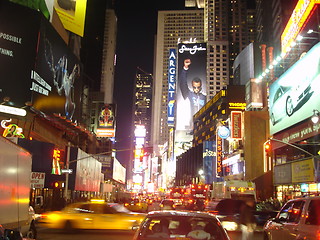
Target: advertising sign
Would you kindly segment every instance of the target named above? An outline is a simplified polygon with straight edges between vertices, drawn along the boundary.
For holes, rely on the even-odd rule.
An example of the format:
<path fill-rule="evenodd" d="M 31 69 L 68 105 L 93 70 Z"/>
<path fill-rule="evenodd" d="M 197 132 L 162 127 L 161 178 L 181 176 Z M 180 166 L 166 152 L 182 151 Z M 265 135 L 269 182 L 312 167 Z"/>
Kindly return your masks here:
<path fill-rule="evenodd" d="M 294 125 L 299 122 L 311 117 L 313 115 L 314 109 L 320 111 L 320 98 L 318 97 L 320 92 L 319 86 L 320 82 L 320 43 L 318 43 L 305 55 L 298 61 L 294 65 L 272 84 L 270 85 L 269 94 L 270 133 L 271 135 L 281 131 Z"/>
<path fill-rule="evenodd" d="M 98 122 L 97 131 L 96 133 L 98 137 L 115 137 L 115 104 L 102 104 L 99 109 L 99 113 Z"/>
<path fill-rule="evenodd" d="M 214 172 L 216 172 L 216 164 L 215 166 L 216 158 L 216 150 L 215 152 L 216 143 L 213 141 L 204 141 L 203 146 L 203 167 L 205 179 L 205 184 L 212 184 L 212 182 L 216 180 L 216 176 L 215 176 Z"/>
<path fill-rule="evenodd" d="M 43 172 L 32 172 L 31 174 L 30 181 L 31 179 L 30 184 L 30 188 L 44 188 L 45 178 L 45 173 Z"/>
<path fill-rule="evenodd" d="M 30 74 L 35 61 L 36 53 L 37 39 L 39 28 L 40 14 L 34 10 L 6 1 L 0 0 L 0 71 L 1 75 L 0 96 L 1 102 L 6 96 L 13 103 L 15 107 L 24 107 L 26 102 L 31 101 L 31 91 L 29 90 L 31 86 Z"/>
<path fill-rule="evenodd" d="M 167 121 L 169 126 L 173 126 L 174 124 L 174 117 L 175 111 L 174 113 L 175 101 L 176 79 L 176 64 L 177 62 L 176 49 L 170 49 L 169 52 L 169 64 L 168 69 L 169 67 L 168 74 L 168 106 L 167 113 L 168 117 Z"/>
<path fill-rule="evenodd" d="M 241 139 L 242 137 L 242 112 L 240 111 L 232 111 L 231 114 L 231 138 L 237 139 Z"/>
<path fill-rule="evenodd" d="M 283 53 L 288 51 L 287 50 L 289 46 L 290 47 L 292 42 L 294 42 L 296 38 L 304 26 L 307 22 L 316 4 L 319 4 L 320 2 L 319 0 L 299 0 L 286 26 L 281 36 L 281 49 Z"/>
<path fill-rule="evenodd" d="M 99 192 L 100 190 L 100 181 L 102 165 L 99 161 L 94 158 L 80 149 L 78 149 L 77 159 L 82 159 L 78 161 L 77 160 L 75 187 L 74 191 L 75 190 L 82 191 L 86 191 Z"/>
<path fill-rule="evenodd" d="M 222 148 L 223 150 L 222 145 L 223 143 L 222 138 L 219 137 L 217 133 L 216 138 L 216 177 L 220 178 L 220 176 L 221 178 L 223 174 L 222 163 Z"/>
<path fill-rule="evenodd" d="M 192 136 L 193 126 L 193 115 L 199 111 L 206 103 L 206 58 L 207 52 L 205 43 L 194 43 L 184 44 L 182 43 L 178 45 L 178 66 L 177 68 L 178 76 L 176 88 L 176 123 L 175 142 L 181 144 L 192 141 L 193 135 Z"/>
<path fill-rule="evenodd" d="M 76 119 L 80 120 L 80 102 L 82 90 L 82 83 L 80 77 L 81 73 L 80 62 L 67 46 L 59 35 L 48 21 L 41 21 L 41 25 L 39 41 L 38 54 L 34 69 L 31 73 L 31 77 L 32 83 L 30 89 L 33 93 L 33 97 L 32 101 L 35 108 L 47 114 L 59 113 L 69 119 Z"/>
<path fill-rule="evenodd" d="M 125 183 L 126 174 L 126 170 L 117 159 L 114 158 L 113 171 L 113 179 L 119 182 L 124 183 Z"/>
<path fill-rule="evenodd" d="M 314 162 L 312 158 L 306 160 L 294 162 L 291 164 L 292 172 L 292 183 L 298 183 L 311 182 L 315 181 L 314 164 Z"/>
<path fill-rule="evenodd" d="M 54 7 L 57 12 L 62 23 L 65 29 L 66 29 L 82 37 L 83 37 L 86 11 L 87 0 L 54 0 Z"/>

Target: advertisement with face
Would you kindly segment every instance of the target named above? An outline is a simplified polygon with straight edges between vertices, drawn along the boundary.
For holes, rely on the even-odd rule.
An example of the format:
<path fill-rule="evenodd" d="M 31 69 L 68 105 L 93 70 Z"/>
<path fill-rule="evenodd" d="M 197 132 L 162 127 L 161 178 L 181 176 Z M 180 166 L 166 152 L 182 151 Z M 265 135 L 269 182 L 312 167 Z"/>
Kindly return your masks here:
<path fill-rule="evenodd" d="M 24 107 L 26 102 L 31 101 L 31 91 L 29 90 L 31 86 L 30 74 L 34 64 L 36 53 L 36 46 L 39 27 L 39 14 L 34 10 L 6 1 L 0 0 L 0 74 L 0 99 L 1 103 L 6 97 L 16 107 Z"/>
<path fill-rule="evenodd" d="M 192 139 L 193 121 L 193 115 L 201 109 L 205 105 L 206 101 L 206 43 L 192 43 L 184 44 L 182 43 L 178 45 L 178 65 L 177 69 L 178 75 L 176 101 L 176 141 L 187 141 Z"/>
<path fill-rule="evenodd" d="M 299 61 L 298 61 L 276 81 L 270 85 L 269 92 L 269 103 L 270 125 L 270 133 L 273 134 L 281 131 L 312 116 L 314 111 L 312 110 L 320 110 L 319 86 L 320 78 L 320 42 L 308 52 L 302 55 Z"/>
<path fill-rule="evenodd" d="M 80 61 L 76 57 L 66 45 L 62 39 L 47 20 L 42 19 L 41 23 L 38 52 L 35 67 L 31 74 L 32 85 L 30 89 L 33 93 L 33 97 L 32 101 L 35 108 L 47 114 L 55 113 L 60 114 L 68 119 L 75 119 L 80 120 L 80 101 L 82 89 Z"/>

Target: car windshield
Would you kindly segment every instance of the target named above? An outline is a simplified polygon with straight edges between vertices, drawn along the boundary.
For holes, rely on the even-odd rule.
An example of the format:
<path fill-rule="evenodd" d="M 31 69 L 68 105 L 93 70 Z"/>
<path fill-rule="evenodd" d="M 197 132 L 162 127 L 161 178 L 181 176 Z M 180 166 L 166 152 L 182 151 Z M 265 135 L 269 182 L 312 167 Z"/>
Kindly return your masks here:
<path fill-rule="evenodd" d="M 193 239 L 193 234 L 200 234 L 202 239 L 213 239 L 222 240 L 227 239 L 222 227 L 213 219 L 204 217 L 197 217 L 191 216 L 185 215 L 187 216 L 171 216 L 151 217 L 146 219 L 143 224 L 141 230 L 141 240 L 154 239 Z"/>

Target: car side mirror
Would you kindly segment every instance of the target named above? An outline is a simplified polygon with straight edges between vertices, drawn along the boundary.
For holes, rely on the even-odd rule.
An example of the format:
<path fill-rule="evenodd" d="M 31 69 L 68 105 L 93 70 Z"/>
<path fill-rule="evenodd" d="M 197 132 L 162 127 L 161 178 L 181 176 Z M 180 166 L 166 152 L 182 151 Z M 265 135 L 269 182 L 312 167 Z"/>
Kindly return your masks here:
<path fill-rule="evenodd" d="M 0 239 L 11 240 L 22 240 L 23 238 L 22 239 L 22 235 L 19 231 L 15 231 L 10 229 L 4 229 L 4 233 L 3 237 L 0 238 Z"/>

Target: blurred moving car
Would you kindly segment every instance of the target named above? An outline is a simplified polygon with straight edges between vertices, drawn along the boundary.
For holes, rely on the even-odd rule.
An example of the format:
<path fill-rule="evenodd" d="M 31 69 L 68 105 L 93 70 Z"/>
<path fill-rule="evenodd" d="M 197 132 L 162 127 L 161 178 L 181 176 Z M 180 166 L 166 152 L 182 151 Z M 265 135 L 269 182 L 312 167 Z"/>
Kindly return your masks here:
<path fill-rule="evenodd" d="M 290 200 L 284 204 L 277 216 L 275 218 L 268 220 L 264 227 L 264 240 L 279 239 L 287 239 L 285 240 L 301 239 L 316 240 L 320 239 L 320 197 L 306 197 Z"/>
<path fill-rule="evenodd" d="M 133 226 L 138 224 L 142 221 L 146 214 L 139 213 L 135 213 L 130 211 L 122 205 L 115 203 L 107 203 L 103 201 L 99 200 L 93 200 L 89 202 L 85 202 L 73 203 L 67 206 L 63 209 L 61 211 L 49 212 L 42 215 L 41 219 L 38 220 L 38 224 L 41 226 L 56 229 L 65 229 L 66 231 L 70 231 L 76 229 L 102 229 L 125 230 L 131 230 Z"/>
<path fill-rule="evenodd" d="M 148 210 L 148 205 L 149 205 L 147 201 L 138 199 L 135 199 L 130 202 L 131 203 L 126 203 L 125 206 L 127 208 L 131 211 L 136 212 L 147 212 Z"/>
<path fill-rule="evenodd" d="M 164 199 L 160 202 L 159 206 L 161 211 L 162 210 L 174 210 L 176 208 L 175 201 L 172 199 Z"/>
<path fill-rule="evenodd" d="M 178 211 L 172 210 L 170 211 L 159 211 L 149 212 L 146 217 L 144 221 L 138 226 L 134 229 L 138 228 L 134 235 L 133 240 L 162 239 L 174 239 L 178 240 L 185 239 L 198 239 L 221 240 L 229 240 L 230 238 L 218 219 L 213 215 L 209 213 L 188 211 Z"/>
<path fill-rule="evenodd" d="M 217 217 L 221 222 L 223 227 L 228 231 L 239 231 L 240 227 L 238 223 L 239 221 L 240 206 L 245 203 L 241 200 L 229 199 L 221 199 L 221 200 L 210 202 L 208 206 L 205 209 L 205 211 L 209 212 L 217 216 Z"/>
<path fill-rule="evenodd" d="M 240 220 L 240 208 L 244 202 L 243 200 L 231 199 L 219 199 L 221 200 L 213 201 L 209 202 L 205 209 L 206 212 L 209 212 L 217 216 L 221 222 L 224 228 L 228 231 L 240 231 L 239 218 Z M 277 214 L 277 211 L 266 211 L 268 210 L 260 211 L 254 211 L 254 215 L 256 219 L 257 227 L 256 231 L 262 231 L 263 226 L 267 221 L 269 219 L 273 217 Z"/>

